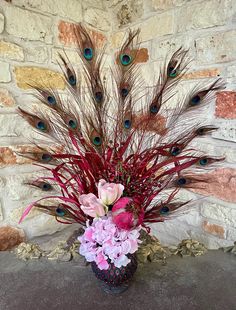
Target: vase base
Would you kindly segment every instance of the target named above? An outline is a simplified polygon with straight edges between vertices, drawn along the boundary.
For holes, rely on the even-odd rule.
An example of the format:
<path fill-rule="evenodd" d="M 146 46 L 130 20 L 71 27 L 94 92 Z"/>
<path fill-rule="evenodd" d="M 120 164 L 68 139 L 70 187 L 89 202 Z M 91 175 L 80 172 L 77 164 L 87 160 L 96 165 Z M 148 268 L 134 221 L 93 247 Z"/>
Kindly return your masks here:
<path fill-rule="evenodd" d="M 114 295 L 118 295 L 126 291 L 129 287 L 129 283 L 126 282 L 118 286 L 110 286 L 106 283 L 104 282 L 100 282 L 100 287 L 101 285 L 102 290 L 108 294 Z"/>

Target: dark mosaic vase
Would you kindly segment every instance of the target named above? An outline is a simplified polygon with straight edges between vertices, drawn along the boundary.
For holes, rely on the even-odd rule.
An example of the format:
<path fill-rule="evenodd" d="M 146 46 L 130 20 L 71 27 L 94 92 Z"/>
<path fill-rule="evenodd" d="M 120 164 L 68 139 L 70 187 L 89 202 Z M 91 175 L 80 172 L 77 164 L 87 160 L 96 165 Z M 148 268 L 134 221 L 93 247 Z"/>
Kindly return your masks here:
<path fill-rule="evenodd" d="M 101 286 L 104 291 L 108 293 L 115 294 L 119 294 L 125 291 L 129 286 L 129 282 L 130 280 L 133 276 L 137 268 L 138 263 L 137 262 L 136 255 L 134 254 L 127 254 L 128 257 L 131 261 L 128 265 L 124 267 L 118 268 L 112 263 L 109 264 L 109 269 L 107 270 L 100 270 L 95 262 L 92 262 L 91 265 L 92 269 L 95 274 L 96 277 L 103 282 L 101 282 Z"/>

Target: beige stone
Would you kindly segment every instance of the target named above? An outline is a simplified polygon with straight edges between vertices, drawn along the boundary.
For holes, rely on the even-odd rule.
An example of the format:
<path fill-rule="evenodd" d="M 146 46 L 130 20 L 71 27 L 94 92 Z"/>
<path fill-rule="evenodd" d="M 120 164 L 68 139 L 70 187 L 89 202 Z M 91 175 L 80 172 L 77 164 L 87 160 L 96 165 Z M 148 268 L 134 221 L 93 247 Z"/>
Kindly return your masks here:
<path fill-rule="evenodd" d="M 12 210 L 9 215 L 9 219 L 11 223 L 16 224 L 18 223 L 26 207 L 27 206 L 23 206 Z M 25 219 L 25 221 L 27 221 L 31 220 L 35 217 L 42 214 L 41 213 L 41 212 L 35 208 L 33 208 L 30 213 L 29 213 Z"/>
<path fill-rule="evenodd" d="M 122 2 L 116 6 L 116 8 L 113 13 L 117 19 L 118 25 L 120 27 L 139 20 L 142 16 L 144 11 L 143 10 L 143 1 L 139 0 L 128 0 L 124 2 Z"/>
<path fill-rule="evenodd" d="M 3 221 L 3 212 L 1 202 L 0 205 L 0 221 Z"/>
<path fill-rule="evenodd" d="M 44 1 L 40 0 L 13 0 L 13 4 L 16 4 L 17 6 L 21 6 L 23 7 L 36 9 L 40 11 L 49 13 L 50 14 L 57 15 L 71 19 L 77 21 L 75 22 L 80 22 L 82 19 L 82 12 L 81 1 L 75 0 L 71 0 L 67 1 L 63 0 L 48 0 Z"/>
<path fill-rule="evenodd" d="M 8 90 L 3 88 L 0 88 L 0 106 L 7 107 L 11 107 L 15 105 L 15 101 L 14 99 Z"/>
<path fill-rule="evenodd" d="M 120 48 L 120 47 L 122 43 L 125 39 L 125 32 L 121 31 L 119 32 L 117 32 L 113 34 L 111 34 L 110 40 L 109 40 L 112 47 L 116 49 Z"/>
<path fill-rule="evenodd" d="M 84 13 L 84 21 L 97 29 L 99 29 L 103 31 L 107 31 L 110 30 L 111 24 L 110 24 L 108 12 L 106 12 L 106 11 L 93 8 L 88 8 Z"/>
<path fill-rule="evenodd" d="M 26 61 L 40 63 L 44 63 L 44 64 L 48 62 L 48 51 L 47 47 L 43 46 L 33 46 L 31 45 L 26 48 L 25 49 L 25 55 Z"/>
<path fill-rule="evenodd" d="M 6 26 L 6 31 L 10 34 L 18 37 L 27 39 L 32 40 L 37 40 L 44 41 L 47 43 L 52 43 L 52 33 L 51 35 L 52 22 L 51 18 L 31 12 L 31 11 L 24 10 L 20 8 L 12 6 L 8 6 L 5 8 Z"/>
<path fill-rule="evenodd" d="M 66 49 L 56 48 L 52 48 L 52 61 L 53 63 L 58 64 L 58 60 L 60 62 L 59 54 L 61 54 L 63 56 L 67 56 L 72 65 L 78 65 L 80 62 L 80 58 L 78 52 L 76 51 Z"/>
<path fill-rule="evenodd" d="M 151 0 L 151 8 L 156 11 L 162 10 L 166 10 L 171 8 L 172 6 L 173 8 L 173 0 Z"/>
<path fill-rule="evenodd" d="M 177 32 L 181 32 L 192 29 L 205 28 L 213 27 L 215 26 L 224 25 L 227 21 L 230 12 L 231 0 L 214 0 L 210 1 L 206 1 L 203 6 L 203 3 L 199 3 L 188 6 L 184 6 L 179 10 L 177 14 L 175 14 L 177 27 Z"/>
<path fill-rule="evenodd" d="M 35 67 L 15 67 L 14 71 L 16 79 L 16 82 L 18 87 L 23 89 L 27 89 L 32 88 L 28 85 L 35 85 L 48 87 L 60 89 L 64 89 L 65 85 L 64 81 L 61 74 L 57 72 L 47 69 Z"/>
<path fill-rule="evenodd" d="M 173 17 L 172 13 L 166 12 L 167 13 L 158 14 L 160 15 L 151 17 L 141 24 L 139 26 L 141 29 L 140 37 L 141 41 L 147 41 L 157 37 L 163 36 L 168 34 L 172 34 L 174 30 L 174 26 Z"/>
<path fill-rule="evenodd" d="M 24 57 L 23 48 L 16 44 L 9 42 L 3 41 L 5 40 L 0 40 L 0 57 L 4 59 L 10 59 L 19 61 L 23 61 L 24 59 Z"/>
<path fill-rule="evenodd" d="M 2 33 L 4 29 L 4 15 L 0 13 L 0 33 Z"/>
<path fill-rule="evenodd" d="M 236 220 L 235 222 L 236 216 L 236 209 L 231 207 L 218 204 L 214 203 L 204 203 L 201 207 L 201 214 L 206 218 L 216 220 L 230 226 L 235 227 L 236 227 Z"/>
<path fill-rule="evenodd" d="M 1 62 L 0 60 L 0 82 L 6 83 L 11 81 L 10 65 L 7 63 Z"/>
<path fill-rule="evenodd" d="M 224 32 L 219 32 L 212 35 L 197 39 L 196 41 L 197 59 L 200 64 L 217 63 L 232 61 L 236 59 L 236 46 L 235 42 L 236 34 L 236 30 Z"/>

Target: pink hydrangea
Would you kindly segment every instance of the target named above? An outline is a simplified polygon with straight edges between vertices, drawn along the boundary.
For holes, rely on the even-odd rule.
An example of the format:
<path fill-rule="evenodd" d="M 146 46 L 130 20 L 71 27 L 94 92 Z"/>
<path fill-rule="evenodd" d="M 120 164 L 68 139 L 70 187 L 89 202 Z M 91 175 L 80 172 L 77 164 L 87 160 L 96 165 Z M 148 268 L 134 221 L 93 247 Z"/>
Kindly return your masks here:
<path fill-rule="evenodd" d="M 86 228 L 85 232 L 82 236 L 78 238 L 81 243 L 79 253 L 84 256 L 88 262 L 95 261 L 99 269 L 103 270 L 107 270 L 109 267 L 109 262 L 114 263 L 115 266 L 119 268 L 122 266 L 126 266 L 130 261 L 126 254 L 132 254 L 136 252 L 138 248 L 138 244 L 140 243 L 139 236 L 140 227 L 136 227 L 135 229 L 129 231 L 120 229 L 113 223 L 111 214 L 109 212 L 107 216 L 94 219 L 92 224 Z"/>

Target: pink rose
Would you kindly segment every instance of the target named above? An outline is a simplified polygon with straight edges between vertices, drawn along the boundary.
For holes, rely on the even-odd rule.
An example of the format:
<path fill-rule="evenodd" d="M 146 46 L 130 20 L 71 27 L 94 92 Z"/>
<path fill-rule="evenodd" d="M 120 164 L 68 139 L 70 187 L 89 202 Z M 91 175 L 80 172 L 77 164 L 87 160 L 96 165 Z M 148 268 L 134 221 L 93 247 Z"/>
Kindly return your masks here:
<path fill-rule="evenodd" d="M 131 230 L 131 229 L 140 225 L 143 223 L 144 215 L 144 211 L 139 204 L 132 199 L 133 198 L 126 197 L 122 197 L 116 202 L 112 208 L 112 214 L 113 222 L 115 223 L 118 228 L 127 230 Z"/>
<path fill-rule="evenodd" d="M 91 193 L 87 194 L 84 194 L 79 197 L 79 203 L 80 201 L 82 211 L 86 214 L 94 218 L 96 217 L 103 216 L 106 214 L 105 209 L 105 207 L 95 195 Z"/>
<path fill-rule="evenodd" d="M 122 195 L 123 193 L 124 187 L 122 184 L 108 183 L 105 180 L 101 179 L 98 184 L 98 195 L 103 204 L 108 205 L 106 206 L 114 204 Z"/>

